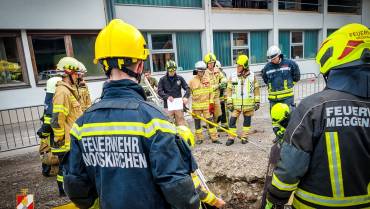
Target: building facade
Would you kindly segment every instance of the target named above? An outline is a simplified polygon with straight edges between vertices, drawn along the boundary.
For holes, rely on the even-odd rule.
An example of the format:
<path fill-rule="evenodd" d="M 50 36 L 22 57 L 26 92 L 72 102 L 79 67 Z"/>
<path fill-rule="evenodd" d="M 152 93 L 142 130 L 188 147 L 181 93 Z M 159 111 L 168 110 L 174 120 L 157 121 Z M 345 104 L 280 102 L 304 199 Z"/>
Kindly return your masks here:
<path fill-rule="evenodd" d="M 85 64 L 88 69 L 87 81 L 93 98 L 100 97 L 104 76 L 98 65 L 93 64 L 95 39 L 99 31 L 114 16 L 138 27 L 146 38 L 150 52 L 149 58 L 145 63 L 145 68 L 152 71 L 159 79 L 164 73 L 165 60 L 172 59 L 178 63 L 180 73 L 189 81 L 192 76 L 193 64 L 210 51 L 214 52 L 223 65 L 227 74 L 232 72 L 236 56 L 242 52 L 250 56 L 250 63 L 252 71 L 260 71 L 266 62 L 266 49 L 273 44 L 280 46 L 285 56 L 296 60 L 303 73 L 318 73 L 318 67 L 313 59 L 321 41 L 336 29 L 345 24 L 356 22 L 370 26 L 370 0 L 345 0 L 341 1 L 327 0 L 189 0 L 73 0 L 56 1 L 38 0 L 2 0 L 0 6 L 0 110 L 28 106 L 39 105 L 43 103 L 45 83 L 49 73 L 53 71 L 58 60 L 64 56 L 74 56 Z"/>

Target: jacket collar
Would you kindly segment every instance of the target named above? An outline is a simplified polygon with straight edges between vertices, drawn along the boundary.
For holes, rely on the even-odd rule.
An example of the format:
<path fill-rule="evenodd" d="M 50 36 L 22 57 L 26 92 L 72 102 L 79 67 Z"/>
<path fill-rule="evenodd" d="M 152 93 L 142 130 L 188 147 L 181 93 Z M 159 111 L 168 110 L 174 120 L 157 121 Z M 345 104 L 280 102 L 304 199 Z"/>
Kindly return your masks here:
<path fill-rule="evenodd" d="M 345 92 L 361 97 L 370 98 L 370 65 L 360 65 L 358 66 L 331 70 L 328 76 L 327 84 L 327 88 Z"/>
<path fill-rule="evenodd" d="M 113 81 L 109 80 L 104 83 L 103 90 L 102 99 L 119 98 L 136 98 L 140 100 L 145 100 L 146 102 L 146 96 L 143 88 L 137 83 L 131 80 L 127 79 L 123 79 L 121 80 L 117 80 Z"/>
<path fill-rule="evenodd" d="M 79 98 L 78 95 L 79 97 L 78 93 L 77 88 L 74 84 L 73 86 L 62 80 L 60 81 L 58 81 L 56 85 L 57 86 L 63 86 L 67 88 L 73 95 L 75 98 Z"/>

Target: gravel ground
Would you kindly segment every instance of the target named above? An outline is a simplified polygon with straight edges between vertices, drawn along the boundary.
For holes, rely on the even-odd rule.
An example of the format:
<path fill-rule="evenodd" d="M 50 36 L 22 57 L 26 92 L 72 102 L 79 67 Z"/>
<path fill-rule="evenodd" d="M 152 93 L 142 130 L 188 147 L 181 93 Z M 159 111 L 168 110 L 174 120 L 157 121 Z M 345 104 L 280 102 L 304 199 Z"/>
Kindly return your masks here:
<path fill-rule="evenodd" d="M 264 148 L 267 152 L 260 151 L 257 147 L 250 143 L 243 145 L 238 141 L 228 148 L 224 145 L 226 141 L 227 137 L 225 133 L 220 133 L 221 140 L 224 144 L 220 145 L 212 144 L 209 140 L 194 149 L 194 154 L 197 159 L 199 166 L 206 177 L 209 187 L 217 195 L 222 197 L 227 203 L 227 208 L 233 208 L 237 209 L 246 208 L 257 208 L 260 202 L 268 158 L 268 153 L 273 136 L 271 128 L 271 123 L 268 113 L 268 106 L 266 103 L 256 114 L 252 119 L 252 132 L 256 132 L 249 136 L 251 142 L 253 142 Z M 0 157 L 0 208 L 15 208 L 15 195 L 19 193 L 21 189 L 27 188 L 31 194 L 35 195 L 36 208 L 40 209 L 53 207 L 68 202 L 67 198 L 58 197 L 57 187 L 55 177 L 50 177 L 46 178 L 41 175 L 41 167 L 37 151 L 33 151 L 25 154 L 19 154 L 18 150 L 17 155 L 13 156 L 4 157 L 4 152 Z"/>

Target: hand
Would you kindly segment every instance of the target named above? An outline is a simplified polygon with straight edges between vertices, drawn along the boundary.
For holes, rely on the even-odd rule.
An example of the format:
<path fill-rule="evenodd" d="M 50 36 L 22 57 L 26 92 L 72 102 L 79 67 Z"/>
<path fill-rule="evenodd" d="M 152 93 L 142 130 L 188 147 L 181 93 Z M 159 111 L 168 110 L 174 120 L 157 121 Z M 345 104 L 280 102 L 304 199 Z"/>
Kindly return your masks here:
<path fill-rule="evenodd" d="M 54 136 L 54 141 L 57 147 L 60 147 L 64 145 L 65 143 L 65 139 L 64 135 L 62 136 Z"/>
<path fill-rule="evenodd" d="M 209 110 L 210 114 L 214 114 L 214 105 L 215 104 L 211 103 L 209 105 Z"/>
<path fill-rule="evenodd" d="M 221 199 L 220 198 L 216 198 L 217 200 L 215 204 L 213 205 L 218 208 L 222 208 L 226 203 Z"/>
<path fill-rule="evenodd" d="M 256 102 L 254 106 L 255 111 L 259 109 L 260 107 L 260 103 L 258 102 Z"/>
<path fill-rule="evenodd" d="M 184 97 L 183 99 L 182 97 L 183 103 L 185 106 L 188 102 L 188 99 Z"/>
<path fill-rule="evenodd" d="M 170 102 L 173 102 L 174 98 L 171 96 L 169 96 L 168 99 Z"/>

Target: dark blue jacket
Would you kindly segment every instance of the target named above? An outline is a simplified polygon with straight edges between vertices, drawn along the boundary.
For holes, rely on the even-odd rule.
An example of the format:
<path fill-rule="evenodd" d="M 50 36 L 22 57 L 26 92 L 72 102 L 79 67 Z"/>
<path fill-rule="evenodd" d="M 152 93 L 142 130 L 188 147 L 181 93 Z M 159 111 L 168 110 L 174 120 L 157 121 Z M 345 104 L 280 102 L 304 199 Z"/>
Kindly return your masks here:
<path fill-rule="evenodd" d="M 294 83 L 300 81 L 300 70 L 298 66 L 294 61 L 281 57 L 281 61 L 279 64 L 267 63 L 262 70 L 262 76 L 264 83 L 268 85 L 269 95 L 269 100 L 276 101 L 283 100 L 290 97 L 293 97 L 293 89 Z"/>
<path fill-rule="evenodd" d="M 50 134 L 53 139 L 53 131 L 51 127 L 50 122 L 52 114 L 53 105 L 52 102 L 54 94 L 52 93 L 47 92 L 45 97 L 44 104 L 44 113 L 42 118 L 42 122 L 43 122 L 37 133 L 40 138 L 44 138 L 50 136 Z"/>
<path fill-rule="evenodd" d="M 102 99 L 87 110 L 76 122 L 71 131 L 71 149 L 68 159 L 64 164 L 64 188 L 70 199 L 80 208 L 89 208 L 99 196 L 100 209 L 120 208 L 135 209 L 159 209 L 181 208 L 198 209 L 199 199 L 196 193 L 190 174 L 197 166 L 188 147 L 176 135 L 175 126 L 167 121 L 163 113 L 155 107 L 145 101 L 144 90 L 136 83 L 130 80 L 108 81 L 104 86 Z"/>

